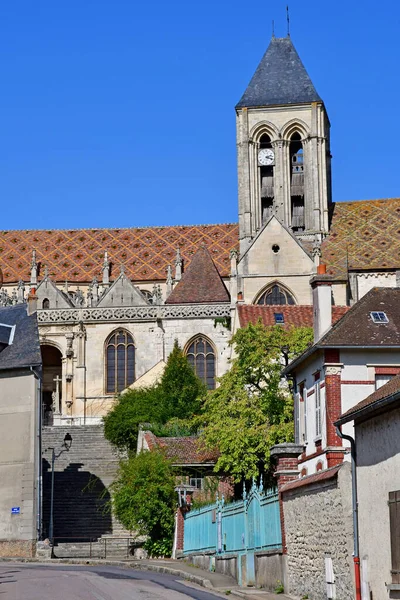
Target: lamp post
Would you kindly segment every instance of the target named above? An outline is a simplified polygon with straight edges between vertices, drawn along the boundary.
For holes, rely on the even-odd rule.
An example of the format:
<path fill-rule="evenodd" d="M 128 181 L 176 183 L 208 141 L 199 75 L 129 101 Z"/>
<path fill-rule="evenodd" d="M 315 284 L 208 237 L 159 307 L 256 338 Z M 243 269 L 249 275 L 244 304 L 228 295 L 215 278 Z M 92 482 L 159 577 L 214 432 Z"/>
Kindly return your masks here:
<path fill-rule="evenodd" d="M 47 448 L 52 450 L 52 460 L 51 464 L 52 468 L 51 479 L 51 490 L 50 511 L 49 534 L 49 539 L 52 546 L 54 546 L 53 541 L 53 527 L 54 515 L 53 511 L 54 501 L 54 472 L 55 460 L 64 452 L 69 451 L 72 444 L 72 437 L 70 433 L 66 433 L 63 443 L 63 448 L 57 455 L 55 452 L 55 448 L 53 447 Z"/>

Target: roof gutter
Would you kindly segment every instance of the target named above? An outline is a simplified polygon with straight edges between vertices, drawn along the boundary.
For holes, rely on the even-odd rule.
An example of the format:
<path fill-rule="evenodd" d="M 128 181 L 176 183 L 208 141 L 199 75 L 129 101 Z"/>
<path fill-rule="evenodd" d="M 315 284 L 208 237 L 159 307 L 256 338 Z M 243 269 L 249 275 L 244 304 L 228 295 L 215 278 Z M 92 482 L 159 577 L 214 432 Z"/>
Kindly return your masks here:
<path fill-rule="evenodd" d="M 346 349 L 369 350 L 385 350 L 400 349 L 400 344 L 396 345 L 363 345 L 363 346 L 354 344 L 354 345 L 338 345 L 333 344 L 325 345 L 318 343 L 314 344 L 302 354 L 291 362 L 282 372 L 283 375 L 287 375 L 291 373 L 294 369 L 317 350 L 332 349 L 341 349 L 346 350 Z"/>

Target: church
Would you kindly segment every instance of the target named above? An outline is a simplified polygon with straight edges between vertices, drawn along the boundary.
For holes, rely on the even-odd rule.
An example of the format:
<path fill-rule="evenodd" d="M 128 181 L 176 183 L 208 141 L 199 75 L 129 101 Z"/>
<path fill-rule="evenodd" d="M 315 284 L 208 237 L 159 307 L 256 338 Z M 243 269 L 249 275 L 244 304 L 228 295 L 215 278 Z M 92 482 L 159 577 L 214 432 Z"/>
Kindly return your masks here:
<path fill-rule="evenodd" d="M 273 37 L 236 108 L 238 183 L 238 223 L 114 229 L 0 231 L 0 264 L 3 275 L 0 306 L 36 301 L 43 366 L 44 425 L 96 425 L 113 404 L 115 395 L 130 387 L 154 383 L 161 372 L 176 339 L 198 375 L 211 390 L 229 366 L 231 335 L 239 328 L 260 318 L 267 325 L 313 325 L 311 279 L 318 269 L 332 276 L 332 303 L 336 308 L 350 306 L 375 286 L 397 286 L 400 278 L 400 198 L 333 203 L 331 189 L 330 123 L 326 109 L 289 36 L 284 38 Z"/>

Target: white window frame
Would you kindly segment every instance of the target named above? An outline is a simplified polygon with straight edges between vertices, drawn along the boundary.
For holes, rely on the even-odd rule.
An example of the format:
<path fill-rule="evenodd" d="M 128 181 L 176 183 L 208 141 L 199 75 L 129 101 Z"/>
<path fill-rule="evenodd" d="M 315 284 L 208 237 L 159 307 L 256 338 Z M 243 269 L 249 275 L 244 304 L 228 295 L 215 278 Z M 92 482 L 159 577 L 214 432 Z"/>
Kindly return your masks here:
<path fill-rule="evenodd" d="M 303 435 L 303 440 L 306 445 L 308 442 L 307 421 L 307 389 L 305 385 L 304 384 L 303 393 L 303 428 L 304 426 Z"/>
<path fill-rule="evenodd" d="M 322 435 L 322 426 L 321 403 L 321 398 L 320 381 L 319 379 L 315 381 L 315 424 L 316 440 L 320 439 Z"/>

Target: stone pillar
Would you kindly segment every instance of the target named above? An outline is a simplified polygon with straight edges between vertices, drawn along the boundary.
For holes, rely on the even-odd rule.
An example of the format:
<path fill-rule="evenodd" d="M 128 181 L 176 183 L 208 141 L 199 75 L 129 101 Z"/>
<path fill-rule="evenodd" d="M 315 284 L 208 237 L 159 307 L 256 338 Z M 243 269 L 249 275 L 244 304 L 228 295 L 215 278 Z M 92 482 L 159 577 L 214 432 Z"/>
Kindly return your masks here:
<path fill-rule="evenodd" d="M 284 514 L 282 494 L 282 487 L 290 481 L 298 479 L 299 475 L 298 464 L 299 457 L 303 451 L 303 445 L 292 443 L 282 443 L 272 447 L 270 451 L 271 457 L 275 457 L 276 469 L 274 475 L 277 480 L 279 498 L 280 516 L 282 536 L 282 545 L 283 553 L 286 554 L 286 540 L 284 518 Z"/>
<path fill-rule="evenodd" d="M 326 423 L 326 444 L 327 448 L 326 452 L 327 464 L 328 468 L 343 463 L 343 455 L 346 450 L 342 446 L 342 439 L 337 435 L 334 423 L 339 419 L 342 412 L 341 397 L 341 371 L 342 365 L 340 362 L 340 351 L 335 349 L 327 349 L 325 352 L 325 362 L 324 366 L 325 374 L 325 401 Z"/>

